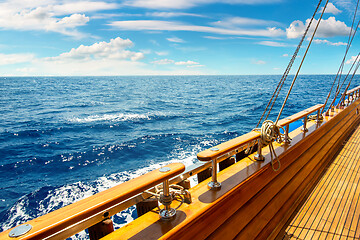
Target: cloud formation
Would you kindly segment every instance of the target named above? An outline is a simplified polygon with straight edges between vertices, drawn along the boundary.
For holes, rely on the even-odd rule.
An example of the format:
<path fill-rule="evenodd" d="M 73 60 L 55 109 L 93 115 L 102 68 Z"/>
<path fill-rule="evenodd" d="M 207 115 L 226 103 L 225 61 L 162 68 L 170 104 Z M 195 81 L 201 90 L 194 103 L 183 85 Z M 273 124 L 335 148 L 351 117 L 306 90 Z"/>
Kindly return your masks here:
<path fill-rule="evenodd" d="M 351 28 L 346 25 L 345 23 L 335 19 L 335 17 L 328 17 L 330 18 L 321 20 L 319 27 L 316 34 L 317 37 L 322 37 L 326 38 L 327 37 L 344 36 L 348 35 L 351 29 Z M 301 21 L 297 20 L 292 22 L 289 27 L 286 30 L 287 37 L 291 39 L 301 37 L 305 31 L 306 27 L 309 23 L 311 19 L 307 19 L 305 24 Z M 313 32 L 318 21 L 318 20 L 314 19 L 309 31 L 308 36 L 310 36 Z"/>
<path fill-rule="evenodd" d="M 357 56 L 353 56 L 345 62 L 347 63 L 345 64 L 353 64 L 357 58 Z"/>
<path fill-rule="evenodd" d="M 284 35 L 284 31 L 280 29 L 273 27 L 269 27 L 265 29 L 252 29 L 230 28 L 221 28 L 217 27 L 205 26 L 193 25 L 180 22 L 171 21 L 149 20 L 135 20 L 133 21 L 115 21 L 109 24 L 111 26 L 116 29 L 130 31 L 184 31 L 201 32 L 217 34 L 228 35 L 237 35 L 256 36 L 273 37 L 280 36 Z"/>
<path fill-rule="evenodd" d="M 232 28 L 242 26 L 268 26 L 281 25 L 279 22 L 267 20 L 258 19 L 241 17 L 230 17 L 223 20 L 212 23 L 216 26 L 223 27 Z"/>
<path fill-rule="evenodd" d="M 128 0 L 124 2 L 124 5 L 128 6 L 145 8 L 152 9 L 185 9 L 197 6 L 208 4 L 218 3 L 229 4 L 244 4 L 248 5 L 265 4 L 271 4 L 283 1 L 281 0 L 174 0 L 170 1 L 166 0 Z"/>
<path fill-rule="evenodd" d="M 333 46 L 346 46 L 347 44 L 348 43 L 340 42 L 336 42 L 336 43 L 329 41 L 325 39 L 314 39 L 313 42 L 318 44 L 322 44 L 322 43 Z"/>
<path fill-rule="evenodd" d="M 168 59 L 162 59 L 160 60 L 152 61 L 151 63 L 159 65 L 165 65 L 172 64 L 176 61 Z"/>
<path fill-rule="evenodd" d="M 204 15 L 196 14 L 180 12 L 150 12 L 145 14 L 146 16 L 159 17 L 166 18 L 179 17 L 183 16 L 198 17 L 203 17 L 201 18 L 207 17 Z"/>
<path fill-rule="evenodd" d="M 262 60 L 258 60 L 254 59 L 250 62 L 253 64 L 258 65 L 262 65 L 266 64 L 266 62 Z"/>
<path fill-rule="evenodd" d="M 189 60 L 187 61 L 183 61 L 175 62 L 174 60 L 168 59 L 160 59 L 162 60 L 158 60 L 151 62 L 151 63 L 159 65 L 168 65 L 172 64 L 180 66 L 195 67 L 201 67 L 205 65 L 201 65 L 197 62 Z"/>
<path fill-rule="evenodd" d="M 199 65 L 199 63 L 197 62 L 192 61 L 188 60 L 189 61 L 184 61 L 176 62 L 175 65 Z"/>
<path fill-rule="evenodd" d="M 262 45 L 276 47 L 288 47 L 289 45 L 283 43 L 272 41 L 259 41 L 261 42 L 257 42 L 257 44 Z"/>
<path fill-rule="evenodd" d="M 32 54 L 1 54 L 0 52 L 0 65 L 8 65 L 20 63 L 24 63 L 32 61 L 34 59 L 34 55 Z"/>
<path fill-rule="evenodd" d="M 333 3 L 329 2 L 327 5 L 325 12 L 326 13 L 338 14 L 342 12 L 341 10 L 337 9 Z M 320 14 L 323 11 L 324 7 L 322 7 L 319 12 Z"/>
<path fill-rule="evenodd" d="M 174 37 L 170 38 L 166 38 L 168 41 L 178 43 L 184 43 L 185 41 L 184 40 L 177 37 Z"/>
<path fill-rule="evenodd" d="M 75 28 L 86 25 L 90 19 L 84 13 L 89 12 L 98 11 L 116 8 L 117 4 L 103 2 L 83 1 L 67 2 L 46 0 L 40 1 L 29 1 L 14 0 L 10 1 L 7 1 L 0 3 L 0 29 L 29 31 L 30 30 L 51 32 L 55 32 L 70 36 L 77 38 L 83 38 L 89 35 L 80 32 Z"/>
<path fill-rule="evenodd" d="M 144 54 L 140 52 L 133 52 L 124 49 L 134 46 L 133 45 L 132 41 L 128 39 L 124 39 L 117 37 L 118 38 L 112 39 L 108 42 L 103 41 L 89 46 L 80 45 L 78 48 L 74 48 L 67 52 L 63 53 L 56 57 L 49 57 L 44 60 L 51 61 L 65 61 L 69 60 L 84 61 L 88 61 L 94 59 L 102 59 L 100 60 L 109 59 L 126 60 L 137 61 L 144 58 Z"/>

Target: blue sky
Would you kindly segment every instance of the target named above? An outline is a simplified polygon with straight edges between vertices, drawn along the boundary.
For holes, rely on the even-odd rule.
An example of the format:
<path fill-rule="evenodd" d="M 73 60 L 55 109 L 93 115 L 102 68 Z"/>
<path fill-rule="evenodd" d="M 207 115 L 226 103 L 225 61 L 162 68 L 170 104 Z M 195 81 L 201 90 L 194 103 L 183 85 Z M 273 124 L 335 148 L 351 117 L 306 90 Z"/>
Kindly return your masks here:
<path fill-rule="evenodd" d="M 130 75 L 237 74 L 282 74 L 292 56 L 308 21 L 316 7 L 318 1 L 310 0 L 125 0 L 121 1 L 59 0 L 0 0 L 0 76 Z M 356 6 L 356 0 L 331 0 L 301 73 L 306 74 L 329 74 L 336 73 L 344 53 L 352 21 L 352 16 Z M 347 67 L 350 66 L 352 56 L 357 55 L 360 42 L 356 37 L 347 59 Z M 304 53 L 304 46 L 294 66 L 296 67 Z M 315 18 L 319 19 L 320 13 Z"/>

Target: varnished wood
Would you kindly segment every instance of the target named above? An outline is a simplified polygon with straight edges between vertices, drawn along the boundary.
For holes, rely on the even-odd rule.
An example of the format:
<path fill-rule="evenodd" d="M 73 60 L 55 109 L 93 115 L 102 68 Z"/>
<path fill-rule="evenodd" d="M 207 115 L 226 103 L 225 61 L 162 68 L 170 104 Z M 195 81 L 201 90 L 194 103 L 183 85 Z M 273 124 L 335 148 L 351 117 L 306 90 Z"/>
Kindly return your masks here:
<path fill-rule="evenodd" d="M 185 166 L 181 163 L 174 163 L 164 166 L 170 168 L 171 170 L 167 172 L 161 172 L 157 169 L 137 178 L 131 180 L 70 205 L 35 219 L 28 222 L 32 227 L 30 232 L 16 239 L 43 239 L 47 238 L 64 239 L 99 222 L 104 219 L 117 213 L 116 208 L 117 204 L 158 184 L 181 173 L 185 170 Z M 0 239 L 15 239 L 8 236 L 11 229 L 4 232 L 0 233 Z"/>
<path fill-rule="evenodd" d="M 360 104 L 360 99 L 343 109 L 337 109 L 328 116 L 324 118 L 324 122 L 319 124 L 312 121 L 308 123 L 309 132 L 302 132 L 298 129 L 289 134 L 292 139 L 291 144 L 280 145 L 274 142 L 276 152 L 281 163 L 281 168 L 276 173 L 271 167 L 271 158 L 268 147 L 264 148 L 265 162 L 256 162 L 252 154 L 225 169 L 218 174 L 218 180 L 223 185 L 219 191 L 212 191 L 207 188 L 208 179 L 190 189 L 193 202 L 189 204 L 173 201 L 172 207 L 178 207 L 177 215 L 170 221 L 164 221 L 160 220 L 156 211 L 150 211 L 122 228 L 104 237 L 103 240 L 116 239 L 208 239 L 263 239 L 267 238 L 274 239 L 278 234 L 321 174 L 329 161 L 339 148 L 342 141 L 359 121 L 358 108 Z M 124 200 L 184 171 L 184 166 L 180 164 L 171 164 L 172 171 L 166 173 L 152 172 L 59 210 L 29 222 L 33 227 L 30 233 L 19 239 L 36 239 L 45 238 L 50 236 L 56 239 L 63 239 L 100 221 L 104 218 L 117 213 L 117 204 Z M 236 154 L 239 149 L 259 138 L 259 132 L 252 132 L 217 146 L 218 151 L 208 150 L 199 153 L 198 158 L 203 161 L 222 158 L 227 154 Z M 280 126 L 285 126 L 322 108 L 324 105 L 318 105 L 279 121 Z M 9 231 L 0 234 L 5 240 Z M 345 208 L 354 209 L 354 206 L 344 205 Z M 339 217 L 339 221 L 345 221 L 344 218 Z"/>
<path fill-rule="evenodd" d="M 290 202 L 289 199 L 290 197 L 294 198 L 297 194 L 293 195 L 295 190 L 302 191 L 301 187 L 306 185 L 306 181 L 310 181 L 313 177 L 307 175 L 312 173 L 315 174 L 318 170 L 316 169 L 322 166 L 320 161 L 315 161 L 322 158 L 313 154 L 326 154 L 332 145 L 331 143 L 328 147 L 324 146 L 332 136 L 328 136 L 327 138 L 322 138 L 321 142 L 317 141 L 316 143 L 311 142 L 311 148 L 307 151 L 296 161 L 286 169 L 283 168 L 283 171 L 278 173 L 278 176 L 273 180 L 260 192 L 247 204 L 243 207 L 211 235 L 211 238 L 216 239 L 222 236 L 229 236 L 224 239 L 232 239 L 238 234 L 230 229 L 238 228 L 243 229 L 243 234 L 237 237 L 244 239 L 256 239 L 259 231 L 265 235 L 258 238 L 259 240 L 270 234 L 269 231 L 266 235 L 263 227 L 271 225 L 271 223 L 276 223 L 279 221 L 265 221 L 262 226 L 258 219 L 265 219 L 271 216 L 269 212 L 265 214 L 261 213 L 261 209 L 266 208 L 270 209 L 273 215 L 276 214 L 276 217 L 281 218 L 281 214 L 279 214 L 279 205 L 284 206 Z M 281 163 L 284 161 L 291 156 L 284 156 L 284 158 L 280 158 Z M 292 158 L 295 158 L 294 153 L 291 153 Z M 273 204 L 277 204 L 278 206 L 274 208 Z M 333 132 L 334 133 L 338 132 L 336 128 Z M 309 161 L 313 158 L 316 160 Z M 252 224 L 248 222 L 252 220 Z M 311 135 L 309 139 L 313 138 Z M 286 207 L 281 208 L 286 209 Z"/>
<path fill-rule="evenodd" d="M 198 153 L 197 158 L 201 161 L 210 161 L 219 157 L 242 146 L 255 140 L 259 138 L 260 137 L 260 133 L 252 131 L 248 133 L 231 140 L 218 145 L 213 148 L 216 148 L 220 150 L 215 151 L 208 149 Z"/>
<path fill-rule="evenodd" d="M 331 152 L 336 151 L 336 145 L 341 137 L 359 118 L 355 113 L 356 107 L 360 102 L 356 102 L 351 106 L 334 114 L 333 117 L 328 117 L 322 125 L 309 124 L 309 133 L 303 133 L 299 130 L 295 131 L 296 136 L 292 136 L 293 142 L 289 145 L 277 146 L 276 150 L 279 155 L 282 166 L 280 172 L 274 172 L 269 164 L 270 159 L 268 149 L 263 149 L 266 159 L 264 163 L 254 162 L 251 156 L 231 166 L 218 174 L 218 178 L 222 185 L 222 190 L 213 193 L 206 188 L 206 181 L 191 189 L 193 200 L 192 205 L 184 205 L 179 208 L 180 214 L 170 223 L 163 223 L 154 217 L 156 213 L 149 213 L 104 238 L 104 239 L 119 239 L 123 238 L 140 239 L 154 239 L 158 238 L 169 239 L 205 239 L 231 222 L 231 218 L 237 215 L 238 210 L 254 201 L 261 198 L 261 194 L 270 191 L 264 191 L 268 185 L 279 186 L 276 182 L 277 177 L 283 170 L 285 175 L 287 170 L 296 168 L 296 172 L 307 172 L 289 180 L 297 186 L 302 182 L 302 178 L 312 177 L 304 166 L 310 163 L 315 175 L 321 167 L 317 162 L 307 163 L 306 159 L 310 159 L 319 153 L 325 159 Z M 266 227 L 278 215 L 274 213 L 283 211 L 280 216 L 287 216 L 287 211 L 296 203 L 300 193 L 296 192 L 295 197 L 288 189 L 293 190 L 294 188 L 285 187 L 281 194 L 277 190 L 269 199 L 273 199 L 277 196 L 291 198 L 286 210 L 281 209 L 287 202 L 283 200 L 284 205 L 276 205 L 276 200 L 273 204 L 277 207 L 277 211 L 264 207 L 265 212 L 260 212 L 252 218 L 249 214 L 254 208 L 249 208 L 238 218 L 253 224 L 246 224 L 243 229 L 250 226 L 249 232 L 253 231 L 252 236 L 258 236 L 262 229 L 266 231 L 268 237 L 272 232 Z M 235 227 L 228 228 L 237 235 L 242 229 Z M 262 219 L 268 220 L 260 224 L 256 223 Z M 341 121 L 346 122 L 345 128 Z M 139 224 L 145 227 L 139 229 Z M 277 228 L 276 224 L 271 230 Z M 295 161 L 295 167 L 291 167 Z M 335 141 L 333 137 L 339 138 Z M 294 189 L 305 189 L 299 187 Z"/>
<path fill-rule="evenodd" d="M 313 113 L 323 108 L 324 106 L 323 104 L 319 104 L 314 106 L 297 113 L 286 118 L 279 120 L 278 125 L 282 126 L 283 127 L 301 119 L 308 115 Z"/>
<path fill-rule="evenodd" d="M 244 145 L 252 142 L 260 137 L 260 133 L 253 131 L 226 142 L 220 144 L 210 149 L 205 150 L 197 154 L 197 158 L 201 161 L 210 161 L 230 152 L 231 152 Z M 310 114 L 323 108 L 323 104 L 319 104 L 304 110 L 289 117 L 283 119 L 278 122 L 278 125 L 282 126 L 282 127 L 294 122 Z M 213 150 L 217 148 L 219 150 Z M 234 152 L 235 155 L 238 152 Z"/>
<path fill-rule="evenodd" d="M 360 86 L 359 86 L 355 88 L 347 91 L 346 94 L 347 95 L 348 95 L 357 91 L 360 90 Z"/>
<path fill-rule="evenodd" d="M 358 174 L 360 170 L 360 128 L 359 126 L 353 136 L 349 139 L 344 147 L 312 193 L 304 206 L 294 219 L 286 231 L 289 239 L 301 238 L 302 239 L 326 239 L 333 236 L 337 239 L 344 238 L 359 239 L 360 235 L 359 222 L 360 204 L 359 199 L 360 189 L 358 186 L 360 183 L 360 175 Z"/>

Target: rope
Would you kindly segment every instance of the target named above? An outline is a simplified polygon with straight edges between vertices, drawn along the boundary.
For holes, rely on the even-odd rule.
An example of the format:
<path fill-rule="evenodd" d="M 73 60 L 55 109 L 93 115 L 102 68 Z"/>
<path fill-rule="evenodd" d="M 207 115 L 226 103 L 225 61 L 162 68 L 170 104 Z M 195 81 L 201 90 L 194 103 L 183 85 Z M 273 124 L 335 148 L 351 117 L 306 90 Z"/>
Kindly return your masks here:
<path fill-rule="evenodd" d="M 358 60 L 360 52 L 359 53 L 353 63 L 348 72 L 339 89 L 335 94 L 334 98 L 329 107 L 328 112 L 330 109 L 334 104 L 338 95 L 339 95 L 340 91 L 340 90 L 346 81 L 353 68 L 355 65 L 355 64 Z M 346 92 L 351 82 L 351 80 L 348 85 L 343 94 L 346 94 Z M 342 97 L 341 97 L 339 102 L 341 101 Z"/>
<path fill-rule="evenodd" d="M 356 60 L 355 60 L 346 78 L 350 75 L 349 74 L 350 73 L 352 68 L 355 64 L 357 61 L 357 66 L 355 68 L 352 76 L 351 79 L 350 79 L 348 84 L 342 96 L 341 97 L 339 102 L 341 102 L 344 98 L 345 100 L 346 92 L 347 92 L 350 85 L 360 65 L 359 57 L 360 55 L 360 51 L 356 58 Z"/>
<path fill-rule="evenodd" d="M 285 132 L 283 128 L 280 126 L 276 125 L 270 120 L 265 120 L 261 127 L 261 130 L 260 137 L 262 145 L 269 145 L 270 154 L 271 158 L 271 164 L 272 168 L 274 171 L 278 171 L 280 169 L 281 165 L 272 143 L 276 141 L 280 143 L 284 141 L 285 139 L 285 134 L 280 133 L 280 129 L 282 129 L 284 133 Z M 279 163 L 277 168 L 274 167 L 275 163 L 275 162 Z"/>
<path fill-rule="evenodd" d="M 337 79 L 338 77 L 338 82 L 334 98 L 329 107 L 329 110 L 336 100 L 336 98 L 338 95 L 340 91 L 341 87 L 339 87 L 340 85 L 340 80 L 342 75 L 342 71 L 345 63 L 346 57 L 356 33 L 360 23 L 360 19 L 356 27 L 353 33 L 353 28 L 357 13 L 358 6 L 359 4 L 359 0 L 357 2 L 357 3 L 353 19 L 351 29 L 348 40 L 347 47 L 345 52 L 344 57 L 338 71 L 336 76 L 331 87 L 327 97 L 324 104 L 325 107 L 322 110 L 320 114 L 321 114 L 321 116 L 324 111 L 327 103 L 331 95 L 332 91 L 332 90 Z M 346 79 L 345 77 L 345 79 L 344 82 Z"/>
<path fill-rule="evenodd" d="M 299 43 L 287 67 L 274 92 L 265 109 L 256 126 L 256 129 L 260 124 L 266 112 L 268 111 L 267 115 L 266 115 L 265 119 L 266 121 L 276 101 L 285 81 L 290 71 L 299 51 L 311 25 L 319 8 L 321 4 L 322 0 L 320 0 L 314 13 L 313 14 L 311 19 Z M 271 104 L 269 111 L 268 108 L 270 105 Z M 274 98 L 275 95 L 275 100 Z"/>
<path fill-rule="evenodd" d="M 280 169 L 281 165 L 272 143 L 276 140 L 280 143 L 285 140 L 285 135 L 280 132 L 281 127 L 277 125 L 278 122 L 288 98 L 296 80 L 309 49 L 322 18 L 329 0 L 327 0 L 324 7 L 311 38 L 301 62 L 297 72 L 288 91 L 287 95 L 284 101 L 275 123 L 267 119 L 277 99 L 283 85 L 293 64 L 303 42 L 308 32 L 318 10 L 321 4 L 322 0 L 319 0 L 317 7 L 302 37 L 302 38 L 285 71 L 265 109 L 261 117 L 254 130 L 259 130 L 257 128 L 262 120 L 266 112 L 268 112 L 263 123 L 261 127 L 261 143 L 265 145 L 269 145 L 270 154 L 271 158 L 271 165 L 274 171 L 278 171 Z M 276 161 L 278 163 L 278 167 L 276 169 L 274 166 Z M 269 110 L 268 109 L 271 103 L 271 106 Z"/>
<path fill-rule="evenodd" d="M 311 38 L 304 55 L 298 69 L 296 74 L 289 89 L 286 97 L 284 100 L 283 104 L 276 120 L 275 125 L 277 124 L 279 120 L 286 103 L 294 85 L 299 73 L 306 56 L 308 51 L 310 47 L 314 37 L 316 33 L 322 18 L 326 8 L 329 1 L 330 0 L 327 0 L 324 7 L 320 17 L 315 28 Z"/>

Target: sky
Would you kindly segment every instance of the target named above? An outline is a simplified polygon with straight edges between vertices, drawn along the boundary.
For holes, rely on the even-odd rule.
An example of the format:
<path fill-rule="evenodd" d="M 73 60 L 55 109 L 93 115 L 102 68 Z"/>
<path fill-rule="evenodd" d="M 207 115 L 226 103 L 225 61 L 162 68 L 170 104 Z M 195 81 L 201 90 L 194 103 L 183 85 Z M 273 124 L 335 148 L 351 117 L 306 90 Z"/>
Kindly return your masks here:
<path fill-rule="evenodd" d="M 94 76 L 127 75 L 245 75 L 283 74 L 318 3 L 312 0 L 93 0 L 0 0 L 0 76 Z M 301 71 L 302 74 L 331 74 L 336 73 L 344 56 L 357 2 L 356 0 L 330 0 Z M 349 68 L 360 48 L 359 38 L 355 37 L 346 59 L 346 68 Z M 293 68 L 297 68 L 309 41 L 308 37 L 299 53 Z M 315 16 L 314 24 L 319 20 L 325 0 Z"/>

